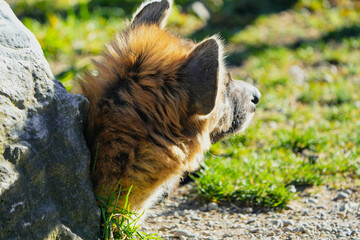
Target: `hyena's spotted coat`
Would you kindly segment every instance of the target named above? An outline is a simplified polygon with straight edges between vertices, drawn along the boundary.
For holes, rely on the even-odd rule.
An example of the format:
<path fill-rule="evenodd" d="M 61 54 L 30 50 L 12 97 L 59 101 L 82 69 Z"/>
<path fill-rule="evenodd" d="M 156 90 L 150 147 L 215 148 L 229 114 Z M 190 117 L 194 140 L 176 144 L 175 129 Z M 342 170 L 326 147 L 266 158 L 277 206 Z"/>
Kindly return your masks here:
<path fill-rule="evenodd" d="M 198 168 L 204 153 L 210 145 L 228 134 L 243 130 L 252 118 L 256 104 L 261 96 L 257 89 L 245 83 L 232 80 L 223 63 L 222 42 L 216 37 L 212 37 L 197 44 L 189 40 L 182 39 L 163 29 L 172 4 L 170 0 L 145 2 L 137 11 L 127 29 L 117 35 L 114 41 L 108 46 L 101 61 L 94 62 L 99 74 L 94 75 L 89 73 L 80 82 L 82 93 L 90 100 L 90 107 L 86 134 L 87 142 L 92 152 L 93 158 L 98 152 L 93 180 L 95 192 L 102 195 L 103 186 L 113 189 L 120 180 L 123 189 L 134 186 L 129 199 L 131 210 L 142 211 L 167 188 L 177 183 L 185 171 L 193 171 Z M 124 206 L 121 199 L 118 206 Z"/>

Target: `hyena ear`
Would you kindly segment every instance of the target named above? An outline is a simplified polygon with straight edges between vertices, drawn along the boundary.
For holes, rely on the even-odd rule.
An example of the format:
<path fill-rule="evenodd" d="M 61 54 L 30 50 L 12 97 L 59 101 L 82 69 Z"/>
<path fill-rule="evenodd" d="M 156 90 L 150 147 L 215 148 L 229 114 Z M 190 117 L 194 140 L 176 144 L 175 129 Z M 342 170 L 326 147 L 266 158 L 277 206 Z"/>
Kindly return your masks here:
<path fill-rule="evenodd" d="M 143 3 L 137 10 L 133 16 L 132 20 L 131 21 L 131 27 L 142 24 L 146 23 L 147 24 L 156 24 L 163 28 L 165 27 L 167 20 L 168 17 L 171 11 L 171 7 L 173 2 L 173 0 L 151 0 Z"/>
<path fill-rule="evenodd" d="M 203 41 L 196 46 L 191 53 L 185 65 L 185 78 L 187 82 L 190 94 L 190 99 L 193 111 L 200 115 L 207 115 L 212 111 L 215 105 L 218 88 L 219 77 L 222 66 L 222 44 L 216 37 L 212 37 Z"/>

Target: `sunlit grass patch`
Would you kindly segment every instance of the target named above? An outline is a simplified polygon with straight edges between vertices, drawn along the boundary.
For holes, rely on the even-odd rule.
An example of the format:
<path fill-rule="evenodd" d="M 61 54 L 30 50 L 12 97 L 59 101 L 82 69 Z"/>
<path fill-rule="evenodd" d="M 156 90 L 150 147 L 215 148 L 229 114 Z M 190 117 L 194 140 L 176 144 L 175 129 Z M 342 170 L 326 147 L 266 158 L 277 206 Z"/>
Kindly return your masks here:
<path fill-rule="evenodd" d="M 207 162 L 207 168 L 201 172 L 199 178 L 196 179 L 196 189 L 200 192 L 202 196 L 211 201 L 231 201 L 236 202 L 241 205 L 276 207 L 284 207 L 286 203 L 292 197 L 282 180 L 281 175 L 276 169 L 271 167 L 273 163 L 269 160 L 264 160 L 255 154 L 252 155 L 240 158 L 236 157 L 210 157 Z"/>
<path fill-rule="evenodd" d="M 213 201 L 231 201 L 253 206 L 282 207 L 296 195 L 289 191 L 289 186 L 303 187 L 329 183 L 338 179 L 359 177 L 360 156 L 358 147 L 360 124 L 360 96 L 357 91 L 360 87 L 360 63 L 354 59 L 360 59 L 360 30 L 352 25 L 359 24 L 359 10 L 354 9 L 352 13 L 345 13 L 343 8 L 334 8 L 329 7 L 311 12 L 296 9 L 282 13 L 262 17 L 229 40 L 243 47 L 233 56 L 239 56 L 242 61 L 242 66 L 236 69 L 235 78 L 251 79 L 263 94 L 253 123 L 245 133 L 233 136 L 213 146 L 206 160 L 206 167 L 196 180 L 197 189 L 202 196 Z M 342 14 L 349 14 L 353 16 L 345 21 Z M 307 34 L 308 30 L 314 34 Z"/>
<path fill-rule="evenodd" d="M 114 189 L 110 190 L 107 188 L 103 189 L 105 193 L 104 196 L 96 196 L 98 202 L 100 207 L 101 213 L 101 219 L 102 223 L 101 228 L 101 238 L 105 240 L 109 240 L 132 239 L 161 239 L 157 234 L 147 234 L 143 232 L 139 231 L 139 221 L 142 215 L 129 211 L 129 206 L 127 202 L 128 197 L 131 193 L 131 189 L 121 189 L 121 180 Z M 125 203 L 123 207 L 118 207 L 117 204 L 120 197 L 125 198 Z M 128 192 L 124 197 L 122 192 Z"/>

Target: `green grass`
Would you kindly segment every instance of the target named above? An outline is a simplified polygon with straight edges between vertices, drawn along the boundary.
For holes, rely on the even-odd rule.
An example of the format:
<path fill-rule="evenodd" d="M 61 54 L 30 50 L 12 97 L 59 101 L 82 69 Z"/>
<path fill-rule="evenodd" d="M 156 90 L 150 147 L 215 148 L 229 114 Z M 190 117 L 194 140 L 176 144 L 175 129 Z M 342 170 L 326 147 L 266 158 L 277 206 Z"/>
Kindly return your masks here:
<path fill-rule="evenodd" d="M 360 117 L 360 6 L 350 0 L 335 1 L 313 0 L 300 0 L 272 9 L 269 1 L 265 1 L 264 8 L 254 9 L 263 1 L 225 1 L 219 1 L 224 7 L 215 9 L 217 21 L 198 31 L 204 23 L 193 15 L 180 13 L 180 7 L 176 7 L 170 18 L 169 27 L 172 31 L 197 39 L 220 32 L 228 45 L 228 64 L 233 67 L 233 78 L 249 80 L 255 84 L 263 94 L 254 121 L 245 133 L 230 137 L 214 145 L 206 156 L 205 167 L 195 179 L 195 187 L 198 193 L 209 201 L 226 202 L 234 202 L 240 205 L 279 208 L 285 207 L 288 202 L 297 196 L 289 191 L 289 186 L 294 185 L 302 188 L 322 184 L 336 184 L 340 180 L 360 177 Z M 35 0 L 31 1 L 19 0 L 20 4 L 14 6 L 21 16 L 26 26 L 35 33 L 56 76 L 70 91 L 74 77 L 89 67 L 89 58 L 98 55 L 116 32 L 124 27 L 123 20 L 139 2 L 130 0 L 124 1 L 127 7 L 123 9 L 111 0 L 101 2 L 88 0 L 74 1 L 73 5 L 64 4 L 65 0 L 58 0 L 52 6 L 43 1 Z M 220 20 L 219 13 L 229 19 L 228 14 L 234 17 L 231 24 L 213 25 Z M 241 6 L 251 6 L 254 15 L 242 17 Z M 299 79 L 294 77 L 293 69 L 300 69 L 306 74 Z M 34 9 L 35 15 L 29 12 L 25 9 Z M 110 205 L 103 199 L 105 209 Z M 107 218 L 113 219 L 112 215 L 102 214 Z"/>
<path fill-rule="evenodd" d="M 140 226 L 138 223 L 142 215 L 129 211 L 129 206 L 127 202 L 128 197 L 131 192 L 131 188 L 126 190 L 121 189 L 120 182 L 119 182 L 115 189 L 112 189 L 110 194 L 108 194 L 109 188 L 104 189 L 104 196 L 95 196 L 98 202 L 100 207 L 102 220 L 101 237 L 106 240 L 113 239 L 117 240 L 118 239 L 161 239 L 157 234 L 147 234 L 138 230 Z M 123 207 L 118 207 L 117 204 L 119 200 L 120 196 L 122 192 L 127 192 L 125 199 L 125 203 Z"/>
<path fill-rule="evenodd" d="M 132 186 L 128 189 L 122 189 L 120 180 L 114 189 L 109 189 L 108 186 L 104 186 L 101 192 L 105 192 L 103 196 L 96 195 L 96 199 L 98 204 L 100 208 L 101 216 L 101 231 L 100 235 L 101 239 L 107 240 L 134 239 L 161 239 L 157 234 L 149 234 L 139 231 L 139 222 L 144 213 L 140 214 L 130 211 L 130 206 L 128 202 L 129 195 L 131 194 Z M 97 145 L 93 166 L 92 165 L 91 178 L 93 175 L 95 170 L 98 153 L 98 147 Z M 125 198 L 124 205 L 119 207 L 118 204 L 120 198 Z M 124 197 L 124 192 L 126 193 Z"/>
<path fill-rule="evenodd" d="M 295 7 L 287 12 L 261 16 L 252 24 L 246 27 L 229 39 L 230 47 L 236 51 L 229 52 L 230 62 L 234 64 L 242 63 L 241 67 L 236 69 L 234 77 L 253 80 L 263 94 L 253 123 L 246 132 L 213 145 L 206 159 L 206 167 L 196 179 L 196 188 L 202 196 L 211 201 L 234 201 L 244 205 L 274 207 L 285 207 L 288 201 L 297 196 L 289 191 L 289 185 L 302 187 L 324 184 L 332 184 L 339 180 L 359 177 L 360 157 L 359 143 L 360 129 L 360 97 L 358 93 L 360 88 L 360 64 L 358 60 L 360 56 L 360 11 L 345 4 L 334 7 L 319 5 L 320 1 L 299 1 Z M 290 71 L 292 66 L 299 66 L 306 74 L 304 81 L 296 82 Z M 308 9 L 304 9 L 302 5 L 307 2 Z"/>

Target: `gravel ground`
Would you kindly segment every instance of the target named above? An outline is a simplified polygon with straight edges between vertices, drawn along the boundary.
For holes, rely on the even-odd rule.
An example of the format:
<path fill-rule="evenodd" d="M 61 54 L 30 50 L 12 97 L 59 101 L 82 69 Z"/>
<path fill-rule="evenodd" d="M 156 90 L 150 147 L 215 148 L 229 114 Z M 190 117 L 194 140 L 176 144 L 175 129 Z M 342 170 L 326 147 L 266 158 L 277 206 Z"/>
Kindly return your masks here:
<path fill-rule="evenodd" d="M 267 239 L 271 240 L 282 239 L 360 239 L 360 185 L 352 180 L 351 183 L 338 184 L 336 189 L 324 186 L 306 189 L 297 193 L 299 198 L 289 203 L 288 209 L 277 212 L 264 209 L 256 210 L 252 208 L 241 208 L 232 204 L 223 206 L 212 203 L 205 204 L 190 195 L 192 185 L 188 184 L 179 188 L 169 197 L 149 211 L 148 217 L 141 229 L 146 232 L 160 233 L 163 239 L 205 239 L 209 240 L 222 239 Z M 298 190 L 293 187 L 293 191 Z"/>

